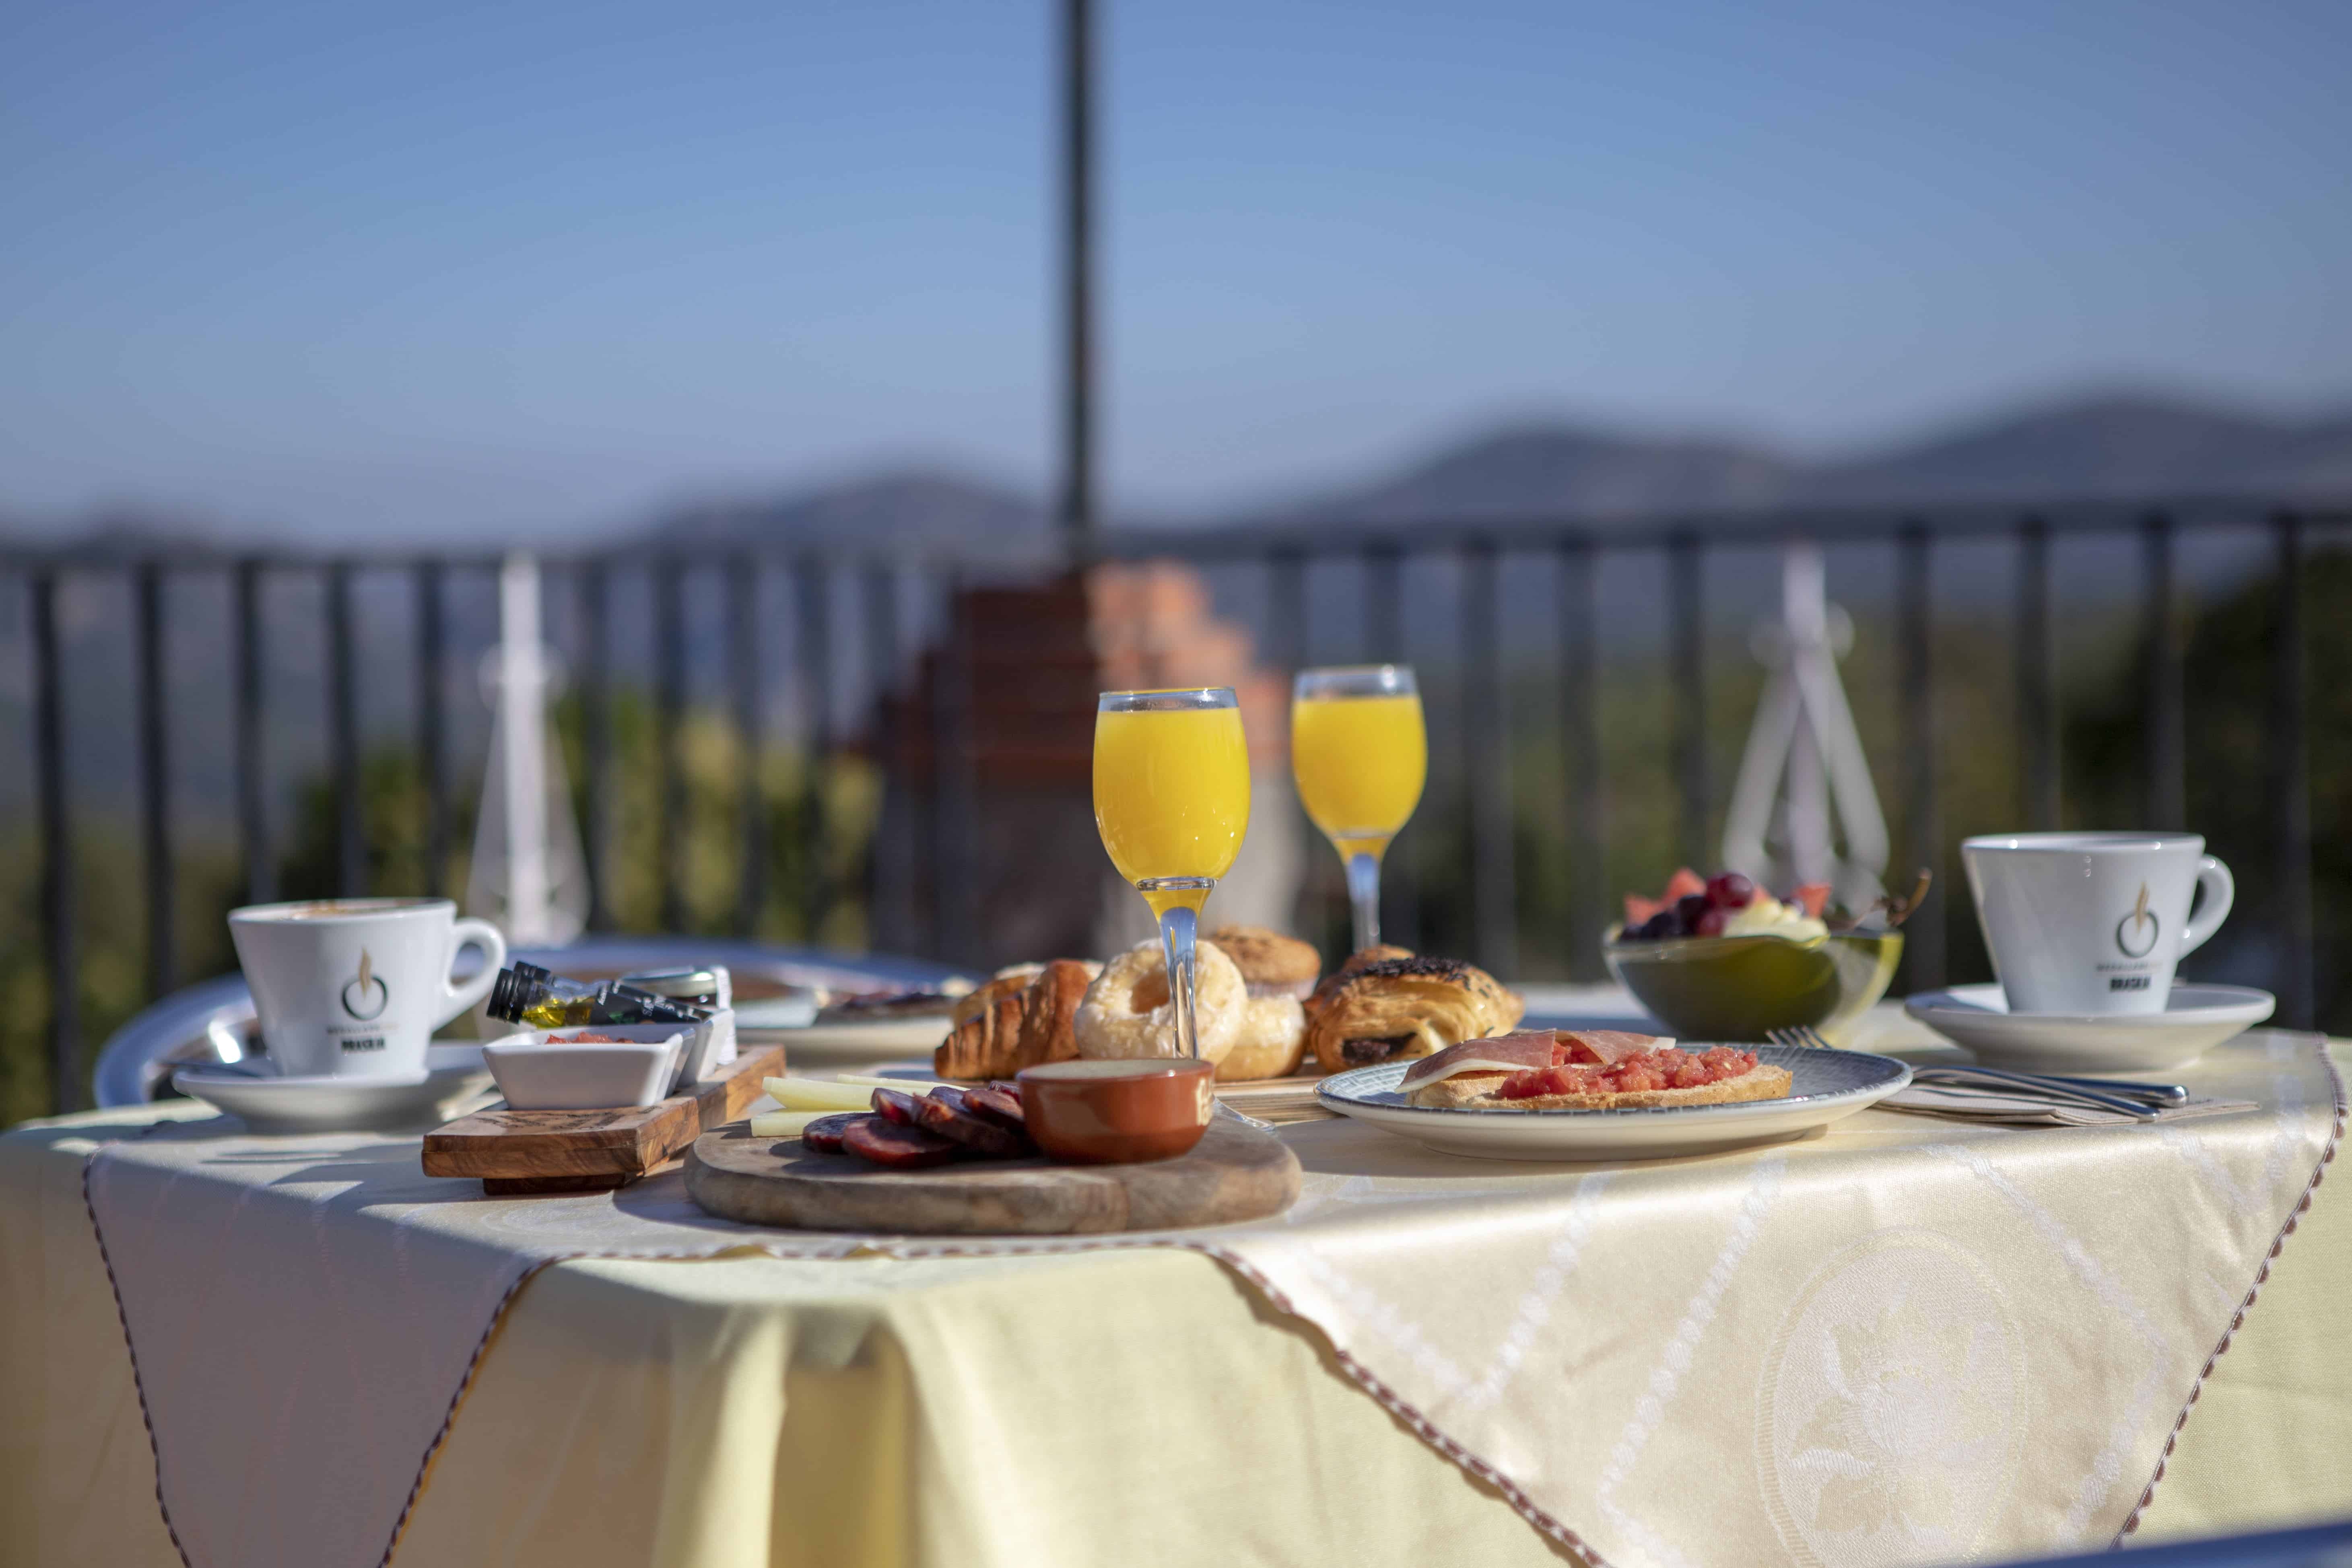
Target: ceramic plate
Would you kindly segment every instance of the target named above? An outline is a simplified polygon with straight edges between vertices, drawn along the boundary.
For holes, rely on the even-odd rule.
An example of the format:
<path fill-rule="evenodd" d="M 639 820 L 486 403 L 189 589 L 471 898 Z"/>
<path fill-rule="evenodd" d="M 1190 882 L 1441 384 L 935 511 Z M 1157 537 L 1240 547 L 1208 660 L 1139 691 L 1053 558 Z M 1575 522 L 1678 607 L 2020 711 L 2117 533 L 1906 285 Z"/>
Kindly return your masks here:
<path fill-rule="evenodd" d="M 326 1077 L 278 1077 L 265 1070 L 241 1071 L 233 1066 L 207 1065 L 179 1068 L 172 1081 L 180 1091 L 241 1120 L 256 1133 L 308 1133 L 423 1126 L 438 1122 L 441 1104 L 488 1081 L 480 1047 L 428 1047 L 427 1072 L 420 1078 L 385 1080 Z"/>
<path fill-rule="evenodd" d="M 803 1028 L 812 1024 L 818 1009 L 814 997 L 807 994 L 792 994 L 737 1002 L 734 1006 L 738 1029 L 765 1031 Z"/>
<path fill-rule="evenodd" d="M 2245 987 L 2175 983 L 2162 1014 L 2086 1016 L 2010 1013 L 1999 984 L 1964 985 L 1910 996 L 1904 1005 L 1907 1015 L 1967 1048 L 1986 1065 L 2031 1070 L 2074 1071 L 2140 1071 L 2168 1069 L 2188 1064 L 2206 1050 L 2269 1018 L 2276 1001 L 2268 992 Z"/>
<path fill-rule="evenodd" d="M 805 1027 L 756 1032 L 756 1043 L 784 1047 L 788 1072 L 803 1067 L 871 1065 L 908 1057 L 911 1053 L 929 1053 L 941 1044 L 950 1030 L 949 1018 L 942 1015 L 925 1017 L 879 1020 L 849 1024 L 815 1024 Z"/>
<path fill-rule="evenodd" d="M 1590 1161 L 1693 1154 L 1797 1136 L 1865 1109 L 1910 1082 L 1911 1071 L 1903 1062 L 1869 1053 L 1766 1046 L 1751 1047 L 1760 1061 L 1787 1068 L 1793 1078 L 1790 1095 L 1766 1100 L 1608 1110 L 1501 1110 L 1418 1107 L 1409 1104 L 1395 1087 L 1412 1063 L 1391 1062 L 1335 1075 L 1317 1087 L 1318 1099 L 1327 1108 L 1446 1152 L 1507 1160 Z"/>

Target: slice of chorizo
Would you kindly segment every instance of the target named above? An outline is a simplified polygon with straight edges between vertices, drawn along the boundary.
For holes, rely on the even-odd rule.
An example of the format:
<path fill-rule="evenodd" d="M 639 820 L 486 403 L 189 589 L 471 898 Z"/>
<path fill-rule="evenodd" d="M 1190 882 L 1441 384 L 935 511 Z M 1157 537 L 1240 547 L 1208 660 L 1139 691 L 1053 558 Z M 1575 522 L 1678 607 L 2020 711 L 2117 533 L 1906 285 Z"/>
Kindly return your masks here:
<path fill-rule="evenodd" d="M 915 1102 L 919 1127 L 950 1139 L 979 1156 L 990 1158 L 1014 1158 L 1031 1152 L 1028 1138 L 970 1113 L 939 1092 Z"/>
<path fill-rule="evenodd" d="M 902 1125 L 879 1116 L 858 1117 L 844 1131 L 844 1152 L 887 1168 L 910 1169 L 943 1164 L 955 1158 L 961 1151 L 960 1144 L 919 1126 Z"/>
<path fill-rule="evenodd" d="M 863 1119 L 867 1113 L 844 1112 L 817 1118 L 803 1128 L 801 1138 L 803 1147 L 811 1152 L 828 1154 L 841 1154 L 844 1151 L 844 1134 L 848 1123 Z"/>

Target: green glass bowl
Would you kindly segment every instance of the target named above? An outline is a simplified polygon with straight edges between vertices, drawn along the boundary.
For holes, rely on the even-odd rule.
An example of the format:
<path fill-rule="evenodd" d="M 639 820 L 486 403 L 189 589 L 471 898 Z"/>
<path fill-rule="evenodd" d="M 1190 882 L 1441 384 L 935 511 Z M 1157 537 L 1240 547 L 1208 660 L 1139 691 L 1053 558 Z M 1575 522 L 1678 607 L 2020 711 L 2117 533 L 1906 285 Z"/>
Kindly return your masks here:
<path fill-rule="evenodd" d="M 1612 974 L 1650 1012 L 1685 1041 L 1761 1042 L 1769 1029 L 1811 1026 L 1839 1044 L 1857 1018 L 1885 994 L 1902 952 L 1900 931 L 1840 933 L 1799 942 L 1764 934 L 1623 942 L 1621 926 L 1612 926 L 1604 938 L 1604 958 Z"/>

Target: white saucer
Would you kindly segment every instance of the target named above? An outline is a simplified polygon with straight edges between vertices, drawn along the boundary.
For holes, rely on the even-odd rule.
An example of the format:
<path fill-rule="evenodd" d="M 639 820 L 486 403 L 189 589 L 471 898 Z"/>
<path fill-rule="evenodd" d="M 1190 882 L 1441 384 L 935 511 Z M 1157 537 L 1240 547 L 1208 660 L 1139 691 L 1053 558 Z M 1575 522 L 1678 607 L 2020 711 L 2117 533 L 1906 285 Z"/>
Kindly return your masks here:
<path fill-rule="evenodd" d="M 2271 1017 L 2275 997 L 2259 989 L 2226 985 L 2175 983 L 2162 1014 L 2086 1016 L 2011 1013 L 1999 984 L 1964 985 L 1910 996 L 1904 1004 L 1906 1015 L 1966 1047 L 1986 1065 L 2031 1070 L 2114 1072 L 2168 1069 L 2189 1064 L 2206 1050 Z"/>
<path fill-rule="evenodd" d="M 426 1070 L 422 1076 L 384 1079 L 311 1076 L 281 1078 L 258 1062 L 250 1070 L 225 1065 L 184 1066 L 173 1074 L 173 1083 L 182 1092 L 237 1118 L 256 1133 L 310 1133 L 339 1131 L 373 1131 L 437 1123 L 439 1106 L 487 1079 L 479 1046 L 429 1046 Z"/>

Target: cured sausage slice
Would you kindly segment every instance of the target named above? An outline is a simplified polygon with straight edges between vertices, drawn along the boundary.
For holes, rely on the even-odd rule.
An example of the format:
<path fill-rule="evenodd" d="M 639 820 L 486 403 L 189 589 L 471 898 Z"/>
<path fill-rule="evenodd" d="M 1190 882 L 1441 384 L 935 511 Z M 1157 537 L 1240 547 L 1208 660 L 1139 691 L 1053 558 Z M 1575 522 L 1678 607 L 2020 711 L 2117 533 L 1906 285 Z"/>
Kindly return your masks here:
<path fill-rule="evenodd" d="M 1015 1132 L 969 1112 L 957 1102 L 961 1098 L 954 1089 L 944 1089 L 914 1103 L 920 1128 L 948 1138 L 976 1154 L 991 1158 L 1013 1158 L 1031 1152 L 1030 1141 L 1024 1133 Z"/>
<path fill-rule="evenodd" d="M 844 1134 L 849 1122 L 864 1119 L 866 1113 L 845 1112 L 817 1118 L 803 1129 L 801 1138 L 803 1147 L 811 1152 L 830 1154 L 838 1154 L 844 1152 Z"/>
<path fill-rule="evenodd" d="M 1009 1093 L 997 1085 L 963 1091 L 963 1108 L 973 1114 L 1009 1129 L 1025 1132 L 1025 1116 L 1018 1093 Z"/>
<path fill-rule="evenodd" d="M 920 1168 L 942 1164 L 957 1157 L 961 1146 L 922 1127 L 898 1124 L 881 1116 L 861 1116 L 852 1121 L 844 1132 L 845 1152 L 885 1167 L 903 1169 Z"/>
<path fill-rule="evenodd" d="M 874 1110 L 890 1121 L 904 1126 L 911 1127 L 917 1125 L 916 1098 L 902 1091 L 877 1087 L 872 1094 L 870 1102 Z"/>

